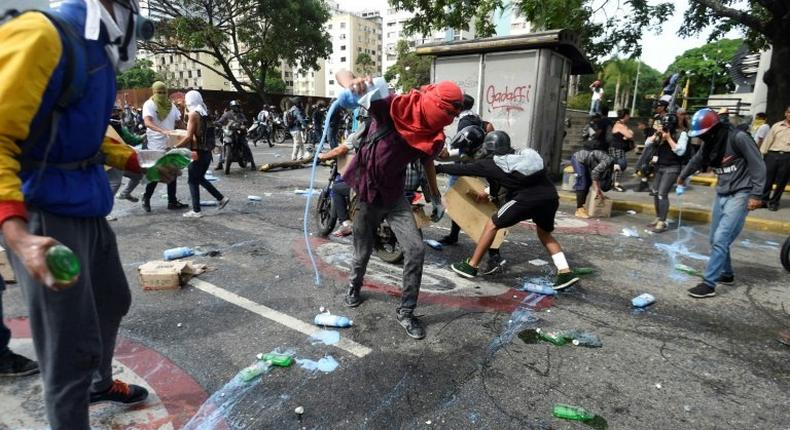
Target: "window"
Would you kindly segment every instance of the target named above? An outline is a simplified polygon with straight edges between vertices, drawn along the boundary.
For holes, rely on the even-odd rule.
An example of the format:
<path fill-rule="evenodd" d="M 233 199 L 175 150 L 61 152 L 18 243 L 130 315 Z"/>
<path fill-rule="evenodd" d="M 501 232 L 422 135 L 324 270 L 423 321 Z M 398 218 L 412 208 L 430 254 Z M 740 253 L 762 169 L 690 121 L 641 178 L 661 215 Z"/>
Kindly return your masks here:
<path fill-rule="evenodd" d="M 345 51 L 346 49 L 346 45 L 341 45 L 340 48 L 341 51 Z"/>
<path fill-rule="evenodd" d="M 346 28 L 346 24 L 345 22 L 341 22 L 340 25 L 340 29 L 344 29 Z"/>
<path fill-rule="evenodd" d="M 359 53 L 362 53 L 363 52 L 363 48 L 359 47 L 358 50 Z"/>
<path fill-rule="evenodd" d="M 179 78 L 183 79 L 184 75 L 183 77 L 183 71 L 180 71 L 179 74 Z"/>
<path fill-rule="evenodd" d="M 387 23 L 387 27 L 394 27 L 396 24 L 396 22 L 392 21 L 394 22 L 389 22 Z"/>
<path fill-rule="evenodd" d="M 334 80 L 329 79 L 331 80 L 328 81 L 329 85 L 334 85 L 335 81 L 334 83 Z"/>
<path fill-rule="evenodd" d="M 346 38 L 346 34 L 344 33 L 342 35 L 341 33 L 339 37 L 341 40 L 345 40 Z"/>
<path fill-rule="evenodd" d="M 192 78 L 192 71 L 190 71 L 192 70 L 188 71 L 188 77 L 191 78 Z"/>
<path fill-rule="evenodd" d="M 173 64 L 173 57 L 171 54 L 169 57 L 169 63 L 172 64 Z"/>
<path fill-rule="evenodd" d="M 328 94 L 330 97 L 335 95 L 335 94 L 334 90 L 329 90 L 329 93 Z"/>
<path fill-rule="evenodd" d="M 202 71 L 203 70 L 199 69 L 197 71 L 197 77 L 202 77 Z"/>
<path fill-rule="evenodd" d="M 346 62 L 346 57 L 341 57 L 340 60 L 340 62 Z"/>
<path fill-rule="evenodd" d="M 332 24 L 329 24 L 328 26 L 328 30 L 332 30 Z"/>

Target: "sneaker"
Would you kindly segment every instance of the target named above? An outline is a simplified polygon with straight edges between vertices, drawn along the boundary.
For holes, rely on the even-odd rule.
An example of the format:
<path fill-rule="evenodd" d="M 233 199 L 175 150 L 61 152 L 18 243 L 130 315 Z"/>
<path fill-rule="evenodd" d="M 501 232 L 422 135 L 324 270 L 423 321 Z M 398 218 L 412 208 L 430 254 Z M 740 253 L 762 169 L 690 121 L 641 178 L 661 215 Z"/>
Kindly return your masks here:
<path fill-rule="evenodd" d="M 506 262 L 500 255 L 494 255 L 487 258 L 486 264 L 484 268 L 480 273 L 484 275 L 489 275 L 501 270 Z"/>
<path fill-rule="evenodd" d="M 110 222 L 113 221 L 117 221 L 118 217 L 111 214 L 105 217 L 106 221 Z"/>
<path fill-rule="evenodd" d="M 119 200 L 127 200 L 133 203 L 135 203 L 139 201 L 139 199 L 129 194 L 119 194 L 116 198 Z"/>
<path fill-rule="evenodd" d="M 39 373 L 39 367 L 37 362 L 12 352 L 10 352 L 1 358 L 0 359 L 0 377 L 16 377 L 27 376 Z"/>
<path fill-rule="evenodd" d="M 653 228 L 661 221 L 660 218 L 656 218 L 650 223 L 646 224 L 647 227 Z"/>
<path fill-rule="evenodd" d="M 182 215 L 183 217 L 188 218 L 200 218 L 202 217 L 202 213 L 200 212 L 195 212 L 194 210 L 190 210 Z"/>
<path fill-rule="evenodd" d="M 558 291 L 569 287 L 579 281 L 579 278 L 572 272 L 566 272 L 564 273 L 558 273 L 554 284 L 553 289 Z"/>
<path fill-rule="evenodd" d="M 688 290 L 688 294 L 692 297 L 697 298 L 704 298 L 716 296 L 715 289 L 704 283 L 701 283 L 696 286 Z"/>
<path fill-rule="evenodd" d="M 121 403 L 129 405 L 139 403 L 145 401 L 148 395 L 148 391 L 144 388 L 139 386 L 125 383 L 119 380 L 114 380 L 110 388 L 103 392 L 97 393 L 91 393 L 89 401 L 92 404 L 103 402 L 112 402 Z"/>
<path fill-rule="evenodd" d="M 229 202 L 231 200 L 227 197 L 223 197 L 219 202 L 218 205 L 218 209 L 220 210 L 225 208 Z"/>
<path fill-rule="evenodd" d="M 473 267 L 469 264 L 469 260 L 468 258 L 463 261 L 451 264 L 451 269 L 456 273 L 463 277 L 471 279 L 477 276 L 478 272 L 477 268 Z"/>
<path fill-rule="evenodd" d="M 638 192 L 642 192 L 646 191 L 650 189 L 649 184 L 647 181 L 640 181 L 637 191 Z"/>
<path fill-rule="evenodd" d="M 658 221 L 652 231 L 655 233 L 662 233 L 668 230 L 668 225 L 666 222 L 662 221 Z"/>
<path fill-rule="evenodd" d="M 398 313 L 397 320 L 400 324 L 406 331 L 409 336 L 415 339 L 423 339 L 425 336 L 425 330 L 422 324 L 418 318 L 409 313 L 403 314 Z"/>
<path fill-rule="evenodd" d="M 447 235 L 438 240 L 438 241 L 441 245 L 446 246 L 453 245 L 457 244 L 459 238 L 455 237 L 450 236 L 452 235 Z"/>
<path fill-rule="evenodd" d="M 730 274 L 731 275 L 722 275 L 716 280 L 717 284 L 729 285 L 733 285 L 734 283 L 734 275 Z"/>
<path fill-rule="evenodd" d="M 351 226 L 342 226 L 341 227 L 337 229 L 333 235 L 335 237 L 345 237 L 351 235 L 353 231 Z"/>
<path fill-rule="evenodd" d="M 360 292 L 361 288 L 350 286 L 348 292 L 344 300 L 346 307 L 355 307 L 359 306 L 362 302 Z"/>
<path fill-rule="evenodd" d="M 587 208 L 581 207 L 583 208 L 578 208 L 575 213 L 575 215 L 577 218 L 581 218 L 586 219 L 590 218 L 590 217 L 586 209 Z"/>
<path fill-rule="evenodd" d="M 143 200 L 142 207 L 145 212 L 149 213 L 151 212 L 150 199 L 151 198 L 143 198 Z"/>
<path fill-rule="evenodd" d="M 649 194 L 649 196 L 653 196 L 654 197 L 658 195 L 657 191 L 651 188 Z"/>
<path fill-rule="evenodd" d="M 170 210 L 177 210 L 184 209 L 189 207 L 189 205 L 188 205 L 176 200 L 177 201 L 171 202 L 169 202 L 167 208 Z"/>
<path fill-rule="evenodd" d="M 767 207 L 769 211 L 771 211 L 775 212 L 779 210 L 779 205 L 780 204 L 771 202 L 772 203 L 768 203 Z"/>
<path fill-rule="evenodd" d="M 613 186 L 613 190 L 617 192 L 624 192 L 626 191 L 620 184 L 616 184 Z"/>

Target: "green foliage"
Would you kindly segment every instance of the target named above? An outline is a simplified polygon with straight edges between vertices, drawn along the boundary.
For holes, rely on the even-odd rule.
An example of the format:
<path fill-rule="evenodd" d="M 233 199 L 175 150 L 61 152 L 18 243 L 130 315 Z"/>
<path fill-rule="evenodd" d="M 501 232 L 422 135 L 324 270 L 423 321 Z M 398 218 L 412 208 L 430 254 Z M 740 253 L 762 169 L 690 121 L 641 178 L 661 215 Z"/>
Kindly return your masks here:
<path fill-rule="evenodd" d="M 734 85 L 726 67 L 739 48 L 743 44 L 743 40 L 737 39 L 725 39 L 707 44 L 701 47 L 688 50 L 679 56 L 675 60 L 668 68 L 668 72 L 683 72 L 691 81 L 689 97 L 707 98 L 710 93 L 711 83 L 714 88 L 714 92 L 722 92 L 733 87 Z"/>
<path fill-rule="evenodd" d="M 568 98 L 567 103 L 567 108 L 572 109 L 583 110 L 588 111 L 590 107 L 590 96 L 589 92 L 580 92 L 575 95 Z"/>
<path fill-rule="evenodd" d="M 641 53 L 641 38 L 647 31 L 658 31 L 662 22 L 654 17 L 670 15 L 675 9 L 671 2 L 653 4 L 645 0 L 630 0 L 621 4 L 621 12 L 614 16 L 598 18 L 597 9 L 592 0 L 515 0 L 508 2 L 501 0 L 447 0 L 443 1 L 423 0 L 390 0 L 390 5 L 397 8 L 417 12 L 406 26 L 406 32 L 427 34 L 434 30 L 448 28 L 468 29 L 471 22 L 475 22 L 475 31 L 479 38 L 495 34 L 494 22 L 490 18 L 491 14 L 509 7 L 523 16 L 538 29 L 558 29 L 565 28 L 575 31 L 580 37 L 581 42 L 589 57 L 593 59 L 601 58 L 614 52 L 629 53 L 636 55 Z"/>
<path fill-rule="evenodd" d="M 362 76 L 368 76 L 372 75 L 375 71 L 375 66 L 373 60 L 368 53 L 364 53 L 358 54 L 355 62 L 356 68 L 356 73 Z"/>
<path fill-rule="evenodd" d="M 163 80 L 152 68 L 154 64 L 150 61 L 141 59 L 137 59 L 133 67 L 117 75 L 117 83 L 118 89 L 145 88 L 150 88 L 155 81 Z"/>
<path fill-rule="evenodd" d="M 398 58 L 395 64 L 388 68 L 384 77 L 388 82 L 398 81 L 395 86 L 404 91 L 414 88 L 418 88 L 423 85 L 430 83 L 430 74 L 432 58 L 427 56 L 419 56 L 411 49 L 405 40 L 400 40 L 397 45 L 396 49 Z"/>
<path fill-rule="evenodd" d="M 273 69 L 268 71 L 266 75 L 266 80 L 264 90 L 267 93 L 284 94 L 286 90 L 286 84 L 282 77 L 281 71 L 278 69 Z"/>
<path fill-rule="evenodd" d="M 283 62 L 304 69 L 318 69 L 318 60 L 328 57 L 331 52 L 331 42 L 323 27 L 330 17 L 330 13 L 324 0 L 237 0 L 224 2 L 197 0 L 148 0 L 151 16 L 158 17 L 156 40 L 141 44 L 147 49 L 155 53 L 173 53 L 186 57 L 211 69 L 233 84 L 238 91 L 252 90 L 262 96 L 268 91 L 267 87 L 284 88 L 276 80 L 269 80 L 269 74 Z"/>

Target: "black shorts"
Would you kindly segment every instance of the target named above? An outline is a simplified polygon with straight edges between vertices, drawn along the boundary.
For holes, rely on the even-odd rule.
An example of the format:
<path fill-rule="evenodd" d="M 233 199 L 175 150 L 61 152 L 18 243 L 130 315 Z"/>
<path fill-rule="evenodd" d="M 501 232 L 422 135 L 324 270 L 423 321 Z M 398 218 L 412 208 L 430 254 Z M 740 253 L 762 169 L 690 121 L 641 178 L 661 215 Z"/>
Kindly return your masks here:
<path fill-rule="evenodd" d="M 510 227 L 522 221 L 531 219 L 538 227 L 547 232 L 552 232 L 554 229 L 554 223 L 556 212 L 559 206 L 559 199 L 549 199 L 545 200 L 538 200 L 526 202 L 515 200 L 511 200 L 504 204 L 491 218 L 494 225 L 499 229 Z"/>

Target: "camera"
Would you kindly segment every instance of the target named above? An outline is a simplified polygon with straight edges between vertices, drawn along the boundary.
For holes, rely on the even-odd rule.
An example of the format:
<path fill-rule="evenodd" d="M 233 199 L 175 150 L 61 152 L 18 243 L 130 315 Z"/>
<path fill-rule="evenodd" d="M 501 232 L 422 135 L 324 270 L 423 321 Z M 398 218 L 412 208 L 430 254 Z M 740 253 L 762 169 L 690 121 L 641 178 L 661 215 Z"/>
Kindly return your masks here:
<path fill-rule="evenodd" d="M 662 127 L 662 132 L 672 133 L 676 130 L 678 123 L 677 115 L 673 113 L 669 113 L 662 116 L 660 119 Z"/>

